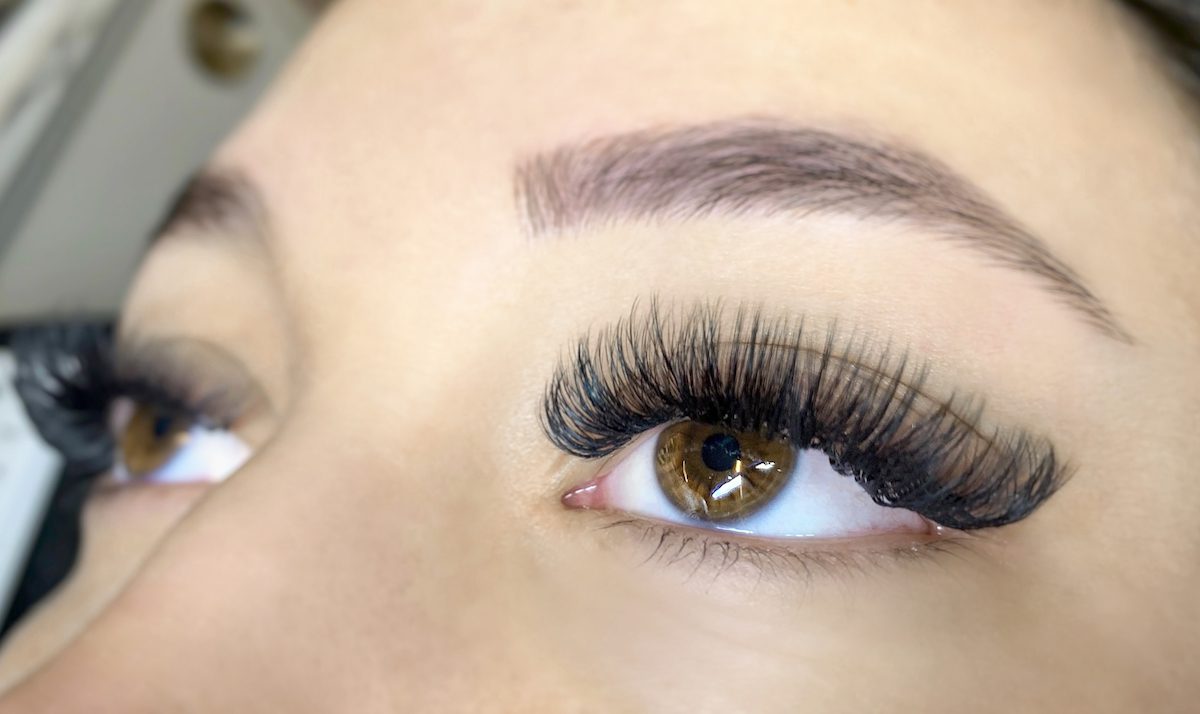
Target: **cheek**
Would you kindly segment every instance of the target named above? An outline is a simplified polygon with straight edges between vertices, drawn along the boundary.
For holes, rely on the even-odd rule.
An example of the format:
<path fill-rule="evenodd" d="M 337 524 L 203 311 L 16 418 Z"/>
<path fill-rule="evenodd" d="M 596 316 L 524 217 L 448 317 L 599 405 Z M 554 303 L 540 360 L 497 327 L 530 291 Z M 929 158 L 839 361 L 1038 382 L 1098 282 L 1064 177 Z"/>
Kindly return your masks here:
<path fill-rule="evenodd" d="M 82 517 L 81 549 L 68 579 L 22 623 L 6 642 L 0 657 L 0 691 L 30 672 L 71 641 L 89 621 L 111 601 L 137 571 L 155 547 L 209 489 L 204 483 L 166 486 L 147 485 L 96 489 L 85 507 Z"/>
<path fill-rule="evenodd" d="M 148 552 L 171 530 L 212 487 L 206 483 L 193 483 L 164 485 L 148 483 L 98 487 L 93 493 L 84 509 L 82 527 L 85 537 L 80 563 L 84 565 L 94 563 L 105 569 L 128 569 L 132 563 L 140 563 Z"/>

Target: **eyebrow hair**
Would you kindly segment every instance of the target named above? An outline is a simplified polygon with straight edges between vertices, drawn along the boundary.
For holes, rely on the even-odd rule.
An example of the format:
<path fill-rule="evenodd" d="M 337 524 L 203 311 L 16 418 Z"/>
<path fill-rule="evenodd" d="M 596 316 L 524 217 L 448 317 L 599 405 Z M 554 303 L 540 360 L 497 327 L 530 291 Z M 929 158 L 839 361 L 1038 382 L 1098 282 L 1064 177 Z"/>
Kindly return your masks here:
<path fill-rule="evenodd" d="M 720 214 L 734 216 L 847 214 L 876 219 L 904 221 L 985 256 L 994 263 L 1035 277 L 1044 288 L 1103 334 L 1128 344 L 1134 341 L 1109 310 L 1072 269 L 1052 253 L 1047 246 L 974 186 L 940 161 L 905 146 L 767 119 L 754 118 L 654 129 L 603 137 L 535 154 L 517 165 L 514 180 L 516 198 L 526 232 L 534 237 L 609 226 L 622 221 L 689 220 Z"/>
<path fill-rule="evenodd" d="M 267 213 L 259 191 L 249 178 L 232 169 L 210 167 L 201 170 L 190 179 L 176 196 L 159 225 L 151 234 L 151 246 L 165 237 L 187 230 L 231 230 L 263 239 L 266 235 Z"/>

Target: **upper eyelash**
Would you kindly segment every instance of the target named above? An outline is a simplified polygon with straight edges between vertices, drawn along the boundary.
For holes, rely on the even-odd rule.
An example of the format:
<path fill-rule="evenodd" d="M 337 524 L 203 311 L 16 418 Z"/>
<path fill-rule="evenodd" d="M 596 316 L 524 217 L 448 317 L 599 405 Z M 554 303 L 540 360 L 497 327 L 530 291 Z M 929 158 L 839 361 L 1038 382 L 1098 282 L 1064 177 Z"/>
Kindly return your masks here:
<path fill-rule="evenodd" d="M 215 429 L 229 429 L 247 409 L 254 395 L 247 393 L 250 385 L 242 384 L 239 389 L 226 386 L 216 388 L 197 376 L 192 360 L 196 359 L 200 350 L 210 347 L 209 343 L 157 339 L 145 340 L 134 335 L 125 337 L 113 346 L 112 374 L 115 383 L 112 395 L 125 397 L 191 418 Z"/>
<path fill-rule="evenodd" d="M 866 339 L 839 340 L 835 325 L 819 343 L 807 337 L 802 321 L 787 318 L 767 319 L 760 310 L 740 306 L 728 320 L 721 303 L 704 303 L 687 312 L 663 308 L 656 298 L 642 311 L 636 304 L 629 316 L 612 327 L 581 339 L 572 354 L 560 363 L 543 396 L 542 426 L 553 443 L 565 452 L 588 458 L 606 456 L 639 434 L 669 421 L 690 419 L 787 438 L 799 448 L 822 448 L 839 471 L 855 478 L 879 504 L 912 510 L 945 527 L 967 529 L 1000 526 L 1026 517 L 1059 488 L 1072 471 L 1047 440 L 1016 429 L 982 428 L 982 402 L 954 395 L 941 402 L 922 392 L 928 369 L 886 346 L 874 351 Z"/>
<path fill-rule="evenodd" d="M 91 322 L 70 322 L 29 329 L 14 334 L 12 347 L 18 362 L 16 388 L 34 425 L 45 440 L 63 455 L 67 471 L 85 477 L 101 474 L 114 464 L 115 445 L 108 421 L 110 407 L 117 398 L 125 397 L 195 419 L 221 423 L 233 421 L 235 405 L 219 396 L 197 395 L 186 373 L 149 344 L 131 340 L 117 346 L 110 324 Z"/>

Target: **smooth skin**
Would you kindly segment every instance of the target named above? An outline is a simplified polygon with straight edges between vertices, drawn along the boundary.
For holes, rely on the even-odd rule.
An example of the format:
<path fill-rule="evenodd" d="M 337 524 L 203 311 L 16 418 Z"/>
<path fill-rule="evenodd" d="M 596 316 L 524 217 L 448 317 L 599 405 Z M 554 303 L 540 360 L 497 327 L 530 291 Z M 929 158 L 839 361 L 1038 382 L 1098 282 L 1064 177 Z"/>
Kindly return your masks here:
<path fill-rule="evenodd" d="M 271 217 L 263 244 L 238 222 L 172 235 L 150 251 L 129 296 L 122 329 L 149 336 L 208 340 L 237 357 L 268 398 L 244 432 L 258 455 L 222 486 L 108 494 L 90 504 L 87 549 L 77 576 L 18 632 L 0 659 L 0 681 L 13 682 L 46 663 L 0 700 L 0 713 L 267 712 L 1188 712 L 1200 696 L 1200 479 L 1200 369 L 1200 134 L 1197 114 L 1136 22 L 1115 3 L 1046 0 L 507 3 L 342 1 L 332 9 L 269 98 L 214 159 L 257 183 Z M 873 558 L 808 572 L 768 572 L 748 565 L 717 573 L 654 556 L 637 528 L 603 528 L 612 517 L 563 509 L 558 497 L 600 467 L 556 452 L 538 426 L 541 394 L 561 352 L 586 330 L 624 317 L 634 301 L 654 294 L 680 302 L 716 297 L 852 325 L 906 345 L 932 364 L 931 385 L 986 396 L 990 417 L 1044 434 L 1077 466 L 1069 484 L 1026 521 L 973 536 L 961 547 L 902 560 Z M 1127 345 L 1096 332 L 1031 281 L 914 230 L 847 218 L 701 220 L 678 224 L 613 226 L 563 238 L 527 238 L 513 205 L 512 167 L 530 153 L 596 135 L 757 115 L 899 140 L 937 157 L 984 189 L 1069 263 L 1134 337 Z"/>

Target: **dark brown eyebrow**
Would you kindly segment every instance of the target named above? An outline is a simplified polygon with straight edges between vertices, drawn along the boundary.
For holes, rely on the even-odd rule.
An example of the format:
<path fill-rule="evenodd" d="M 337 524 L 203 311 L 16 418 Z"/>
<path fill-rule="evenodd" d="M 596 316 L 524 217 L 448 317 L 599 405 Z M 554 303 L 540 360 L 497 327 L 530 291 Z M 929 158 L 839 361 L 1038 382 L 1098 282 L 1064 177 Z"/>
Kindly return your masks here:
<path fill-rule="evenodd" d="M 909 223 L 985 256 L 990 262 L 1034 276 L 1044 288 L 1102 333 L 1128 344 L 1133 340 L 1109 310 L 1072 269 L 1051 253 L 1047 246 L 974 186 L 941 162 L 917 150 L 894 144 L 766 119 L 746 119 L 680 127 L 647 130 L 595 139 L 534 155 L 518 165 L 514 178 L 517 201 L 528 234 L 538 236 L 603 227 L 625 221 L 687 220 L 719 214 L 734 216 L 848 214 Z"/>
<path fill-rule="evenodd" d="M 163 237 L 190 230 L 229 231 L 265 239 L 267 216 L 258 188 L 244 175 L 231 169 L 207 168 L 194 175 L 178 194 L 150 239 L 152 245 Z"/>

